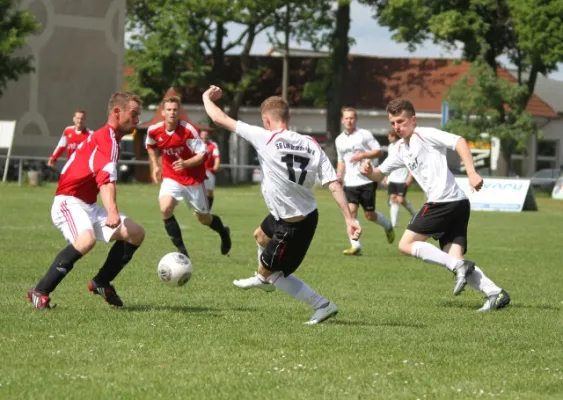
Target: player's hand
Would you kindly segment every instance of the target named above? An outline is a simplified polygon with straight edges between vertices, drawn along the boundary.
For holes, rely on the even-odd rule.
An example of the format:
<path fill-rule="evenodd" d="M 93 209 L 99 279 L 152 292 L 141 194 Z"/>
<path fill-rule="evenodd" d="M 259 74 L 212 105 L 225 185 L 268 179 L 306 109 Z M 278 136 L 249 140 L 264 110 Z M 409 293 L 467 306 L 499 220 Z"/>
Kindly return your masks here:
<path fill-rule="evenodd" d="M 160 174 L 161 172 L 160 167 L 156 166 L 152 168 L 152 177 L 153 181 L 155 184 L 159 184 L 161 179 L 161 175 Z"/>
<path fill-rule="evenodd" d="M 408 187 L 412 185 L 413 181 L 413 180 L 412 176 L 409 175 L 406 180 L 405 183 L 406 187 Z"/>
<path fill-rule="evenodd" d="M 361 174 L 369 178 L 373 171 L 373 167 L 370 161 L 368 160 L 362 164 L 360 170 Z"/>
<path fill-rule="evenodd" d="M 347 227 L 347 229 L 349 237 L 353 240 L 359 240 L 360 237 L 362 233 L 362 229 L 358 223 L 353 220 L 348 220 L 346 221 Z"/>
<path fill-rule="evenodd" d="M 473 190 L 478 191 L 482 188 L 484 182 L 482 177 L 478 174 L 475 172 L 468 174 L 469 185 Z"/>
<path fill-rule="evenodd" d="M 47 165 L 52 168 L 53 168 L 55 164 L 55 160 L 53 158 L 49 158 Z"/>
<path fill-rule="evenodd" d="M 176 171 L 180 171 L 184 169 L 185 169 L 184 162 L 184 160 L 180 157 L 178 155 L 178 160 L 174 161 L 172 165 L 175 172 Z"/>
<path fill-rule="evenodd" d="M 382 183 L 384 187 L 388 187 L 388 183 L 387 178 L 386 176 L 382 181 Z"/>
<path fill-rule="evenodd" d="M 203 95 L 204 97 L 208 97 L 210 100 L 214 102 L 220 99 L 222 95 L 222 92 L 221 88 L 217 87 L 218 86 L 211 85 L 209 89 L 205 91 Z"/>
<path fill-rule="evenodd" d="M 113 213 L 108 213 L 108 215 L 105 222 L 105 225 L 110 228 L 114 228 L 118 227 L 121 223 L 121 218 L 118 212 L 111 212 Z"/>
<path fill-rule="evenodd" d="M 355 151 L 351 158 L 351 162 L 358 162 L 362 160 L 362 154 L 363 153 Z"/>
<path fill-rule="evenodd" d="M 337 181 L 342 184 L 343 180 L 343 174 L 341 172 L 337 172 Z"/>

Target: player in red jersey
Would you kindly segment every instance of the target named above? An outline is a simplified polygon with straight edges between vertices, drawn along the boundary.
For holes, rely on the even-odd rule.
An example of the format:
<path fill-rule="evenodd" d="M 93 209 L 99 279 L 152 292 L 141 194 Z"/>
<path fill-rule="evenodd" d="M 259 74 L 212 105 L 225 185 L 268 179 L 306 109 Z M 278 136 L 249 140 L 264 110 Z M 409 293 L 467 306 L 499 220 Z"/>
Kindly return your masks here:
<path fill-rule="evenodd" d="M 176 97 L 168 97 L 162 101 L 162 114 L 164 121 L 149 127 L 147 132 L 146 145 L 152 168 L 152 178 L 155 183 L 161 183 L 161 170 L 158 164 L 156 149 L 159 149 L 162 157 L 162 181 L 159 196 L 159 204 L 166 231 L 179 252 L 188 256 L 188 252 L 182 238 L 180 227 L 173 213 L 176 206 L 180 200 L 184 200 L 194 211 L 199 222 L 208 226 L 219 234 L 221 239 L 221 254 L 227 255 L 231 247 L 230 229 L 222 223 L 220 217 L 211 214 L 204 182 L 206 178 L 204 163 L 207 153 L 207 149 L 195 127 L 188 122 L 179 120 L 180 99 Z"/>
<path fill-rule="evenodd" d="M 207 147 L 207 157 L 204 163 L 206 172 L 207 180 L 205 184 L 207 190 L 207 194 L 209 202 L 209 207 L 210 211 L 212 210 L 214 199 L 215 179 L 216 181 L 215 174 L 219 171 L 220 163 L 220 154 L 218 145 L 210 139 L 208 130 L 202 129 L 200 132 L 200 137 Z"/>
<path fill-rule="evenodd" d="M 116 201 L 117 162 L 120 150 L 120 141 L 123 136 L 132 132 L 138 124 L 142 103 L 139 97 L 129 92 L 118 92 L 111 96 L 108 107 L 108 119 L 107 124 L 89 136 L 85 142 L 81 143 L 63 168 L 51 212 L 53 222 L 70 244 L 59 253 L 43 278 L 27 294 L 27 299 L 38 309 L 50 308 L 50 294 L 72 269 L 77 261 L 94 248 L 96 241 L 115 242 L 98 274 L 89 282 L 88 289 L 93 293 L 101 296 L 111 305 L 120 307 L 124 304 L 110 283 L 129 261 L 144 239 L 145 233 L 142 227 L 124 215 L 119 213 Z M 95 203 L 99 192 L 104 208 Z"/>
<path fill-rule="evenodd" d="M 91 130 L 85 127 L 86 114 L 84 110 L 76 110 L 74 113 L 73 120 L 74 126 L 70 126 L 66 127 L 56 148 L 49 160 L 48 165 L 53 168 L 57 160 L 66 149 L 67 151 L 67 160 L 70 158 L 80 143 L 87 139 L 92 132 Z"/>

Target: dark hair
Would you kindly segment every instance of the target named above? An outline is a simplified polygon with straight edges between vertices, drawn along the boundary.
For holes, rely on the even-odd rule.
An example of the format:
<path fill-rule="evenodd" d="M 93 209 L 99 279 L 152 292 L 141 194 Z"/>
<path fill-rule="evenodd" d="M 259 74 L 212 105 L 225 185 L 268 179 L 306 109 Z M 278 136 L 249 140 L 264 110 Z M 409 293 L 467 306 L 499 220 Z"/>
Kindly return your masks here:
<path fill-rule="evenodd" d="M 413 104 L 409 100 L 401 98 L 393 100 L 387 105 L 386 109 L 387 113 L 396 116 L 400 114 L 405 111 L 411 116 L 416 115 L 415 110 Z"/>
<path fill-rule="evenodd" d="M 400 139 L 400 136 L 392 129 L 388 131 L 387 135 L 391 135 L 392 136 L 396 138 L 394 139 Z"/>

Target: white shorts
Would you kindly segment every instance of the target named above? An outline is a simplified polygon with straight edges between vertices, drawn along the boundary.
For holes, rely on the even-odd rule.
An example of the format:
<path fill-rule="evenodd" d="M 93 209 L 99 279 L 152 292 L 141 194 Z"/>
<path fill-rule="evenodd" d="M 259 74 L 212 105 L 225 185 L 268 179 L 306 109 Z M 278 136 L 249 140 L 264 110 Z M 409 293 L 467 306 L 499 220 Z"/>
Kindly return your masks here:
<path fill-rule="evenodd" d="M 201 214 L 209 214 L 209 208 L 206 188 L 204 184 L 189 186 L 185 186 L 180 184 L 174 180 L 169 178 L 164 178 L 162 182 L 159 194 L 159 198 L 169 195 L 178 201 L 184 200 L 187 204 L 197 212 Z"/>
<path fill-rule="evenodd" d="M 73 244 L 76 237 L 85 230 L 93 230 L 97 241 L 103 241 L 109 243 L 113 234 L 118 228 L 110 228 L 104 225 L 107 217 L 107 211 L 102 207 L 97 204 L 88 204 L 73 196 L 57 195 L 54 200 L 51 211 L 52 220 L 55 226 L 60 230 L 67 241 Z M 121 224 L 127 217 L 120 213 L 121 219 Z"/>
<path fill-rule="evenodd" d="M 215 175 L 213 172 L 206 170 L 207 179 L 205 183 L 206 190 L 214 190 L 215 188 L 215 179 L 216 181 Z"/>

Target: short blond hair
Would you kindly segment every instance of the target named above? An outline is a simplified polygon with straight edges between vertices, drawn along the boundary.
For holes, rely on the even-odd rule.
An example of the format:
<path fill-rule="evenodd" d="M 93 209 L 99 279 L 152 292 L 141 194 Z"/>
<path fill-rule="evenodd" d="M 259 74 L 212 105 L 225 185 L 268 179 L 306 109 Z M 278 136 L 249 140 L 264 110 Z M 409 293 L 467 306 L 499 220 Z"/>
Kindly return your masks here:
<path fill-rule="evenodd" d="M 343 116 L 345 112 L 350 112 L 354 113 L 354 117 L 358 118 L 357 117 L 357 110 L 355 108 L 351 107 L 343 107 L 341 111 L 341 115 Z"/>
<path fill-rule="evenodd" d="M 266 113 L 270 115 L 271 118 L 277 121 L 285 122 L 289 122 L 289 106 L 287 102 L 283 98 L 279 96 L 271 96 L 262 102 L 260 109 L 261 113 L 264 114 Z"/>
<path fill-rule="evenodd" d="M 125 111 L 129 109 L 129 102 L 132 101 L 136 102 L 142 108 L 142 102 L 141 98 L 137 95 L 131 92 L 116 92 L 111 95 L 108 105 L 108 115 L 110 115 L 113 109 L 117 107 Z"/>
<path fill-rule="evenodd" d="M 164 98 L 161 103 L 163 107 L 165 103 L 176 103 L 178 106 L 179 108 L 181 105 L 181 101 L 180 97 L 176 96 L 171 96 Z"/>

